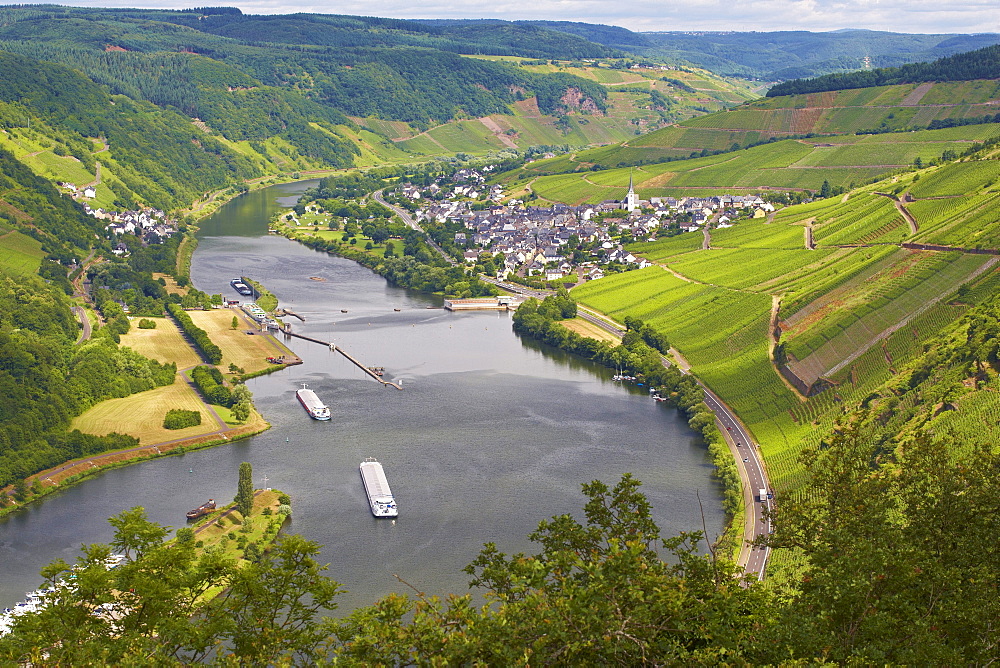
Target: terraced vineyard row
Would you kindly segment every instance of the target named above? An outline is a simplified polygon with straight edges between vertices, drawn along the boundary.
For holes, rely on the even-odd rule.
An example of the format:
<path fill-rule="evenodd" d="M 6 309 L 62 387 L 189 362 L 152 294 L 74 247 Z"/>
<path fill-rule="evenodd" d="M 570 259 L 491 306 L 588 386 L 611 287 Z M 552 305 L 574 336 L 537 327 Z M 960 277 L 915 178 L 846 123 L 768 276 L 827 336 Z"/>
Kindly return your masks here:
<path fill-rule="evenodd" d="M 689 276 L 699 281 L 739 289 L 752 289 L 759 284 L 778 278 L 819 260 L 832 252 L 828 250 L 820 251 L 755 248 L 728 248 L 703 251 L 674 259 L 669 262 L 669 266 L 684 275 Z"/>
<path fill-rule="evenodd" d="M 978 192 L 987 186 L 996 183 L 1000 175 L 1000 162 L 992 160 L 950 163 L 936 170 L 928 176 L 922 178 L 911 187 L 910 192 L 916 198 L 940 197 L 966 195 Z"/>
<path fill-rule="evenodd" d="M 757 220 L 740 221 L 734 227 L 713 230 L 711 234 L 711 243 L 713 248 L 730 248 L 734 247 L 745 248 L 800 249 L 804 248 L 804 241 L 803 228 L 799 226 L 769 223 Z"/>
<path fill-rule="evenodd" d="M 927 225 L 914 240 L 921 243 L 944 245 L 965 248 L 985 248 L 996 249 L 1000 247 L 1000 193 L 992 191 L 979 195 L 941 200 L 926 200 L 914 203 L 912 206 L 929 218 Z M 941 205 L 941 210 L 935 211 L 935 204 Z"/>
<path fill-rule="evenodd" d="M 776 290 L 784 289 L 781 307 L 781 315 L 789 325 L 793 325 L 819 308 L 841 297 L 842 293 L 877 272 L 891 256 L 904 253 L 895 247 L 883 246 L 872 248 L 839 249 L 827 256 L 828 262 L 815 267 L 806 267 L 799 273 L 789 276 L 772 287 Z"/>
<path fill-rule="evenodd" d="M 699 232 L 689 232 L 677 236 L 657 240 L 653 242 L 636 243 L 628 247 L 631 252 L 640 253 L 645 257 L 654 262 L 659 262 L 668 258 L 693 251 L 701 248 L 703 243 L 703 235 Z"/>
<path fill-rule="evenodd" d="M 876 231 L 888 228 L 895 229 L 906 223 L 890 198 L 867 192 L 851 198 L 849 201 L 827 210 L 817 217 L 817 222 L 814 226 L 814 238 L 818 245 L 839 245 L 863 243 L 863 239 L 870 238 Z"/>
<path fill-rule="evenodd" d="M 814 322 L 808 330 L 788 338 L 786 350 L 798 360 L 789 365 L 804 382 L 812 383 L 854 353 L 868 346 L 879 334 L 930 304 L 953 292 L 989 259 L 984 256 L 961 255 L 954 253 L 941 253 L 927 261 L 922 261 L 905 274 L 883 282 L 879 290 L 869 294 L 864 304 L 830 314 L 821 322 Z"/>

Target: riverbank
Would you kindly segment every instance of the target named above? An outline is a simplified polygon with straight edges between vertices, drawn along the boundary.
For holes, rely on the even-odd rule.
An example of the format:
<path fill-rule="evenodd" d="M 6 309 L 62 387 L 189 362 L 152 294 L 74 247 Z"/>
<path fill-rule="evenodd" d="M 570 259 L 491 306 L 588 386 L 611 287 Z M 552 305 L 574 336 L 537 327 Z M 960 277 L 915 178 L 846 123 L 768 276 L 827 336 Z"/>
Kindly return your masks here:
<path fill-rule="evenodd" d="M 26 478 L 31 494 L 23 501 L 0 508 L 0 518 L 22 509 L 51 495 L 104 472 L 143 461 L 182 454 L 215 446 L 239 441 L 261 433 L 270 428 L 270 424 L 254 409 L 247 423 L 222 432 L 151 444 L 74 459 Z M 1 489 L 0 493 L 13 500 L 14 485 Z"/>

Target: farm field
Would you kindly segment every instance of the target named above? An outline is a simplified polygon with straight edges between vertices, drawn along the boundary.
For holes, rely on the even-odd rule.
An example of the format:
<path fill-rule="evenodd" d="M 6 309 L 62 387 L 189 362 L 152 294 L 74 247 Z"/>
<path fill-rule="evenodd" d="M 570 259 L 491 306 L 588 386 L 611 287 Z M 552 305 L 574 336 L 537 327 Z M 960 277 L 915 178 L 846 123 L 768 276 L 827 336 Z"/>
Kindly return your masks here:
<path fill-rule="evenodd" d="M 995 191 L 980 195 L 940 200 L 923 200 L 910 205 L 911 214 L 915 208 L 920 212 L 918 219 L 926 223 L 913 240 L 924 243 L 946 245 L 967 248 L 1000 248 L 1000 194 Z"/>
<path fill-rule="evenodd" d="M 123 398 L 107 400 L 94 406 L 72 421 L 71 428 L 86 433 L 101 435 L 116 432 L 137 437 L 142 445 L 201 435 L 215 431 L 220 427 L 195 390 L 178 376 L 173 384 Z M 196 426 L 175 430 L 164 429 L 162 425 L 166 412 L 171 409 L 197 410 L 202 415 L 202 423 Z"/>
<path fill-rule="evenodd" d="M 139 329 L 137 325 L 138 319 L 133 318 L 131 323 L 132 327 L 129 332 L 121 336 L 121 345 L 132 349 L 144 356 L 162 363 L 175 363 L 180 370 L 200 364 L 201 359 L 184 337 L 171 318 L 149 318 L 156 323 L 156 329 Z"/>
<path fill-rule="evenodd" d="M 270 356 L 282 355 L 295 356 L 288 349 L 283 347 L 271 336 L 246 335 L 246 330 L 257 330 L 256 324 L 251 324 L 242 313 L 232 309 L 215 309 L 208 311 L 187 311 L 195 324 L 207 332 L 211 341 L 220 347 L 223 352 L 222 370 L 225 371 L 229 363 L 234 363 L 249 373 L 267 368 L 271 365 L 265 359 Z M 232 319 L 235 314 L 239 320 L 239 326 L 232 330 Z"/>
<path fill-rule="evenodd" d="M 670 268 L 697 281 L 737 289 L 755 290 L 755 286 L 772 280 L 810 264 L 820 262 L 832 251 L 826 250 L 822 251 L 750 248 L 713 249 L 674 258 L 667 263 Z"/>
<path fill-rule="evenodd" d="M 765 456 L 795 449 L 795 434 L 800 427 L 793 422 L 789 411 L 800 402 L 780 380 L 769 361 L 767 335 L 771 296 L 685 282 L 656 267 L 611 276 L 576 287 L 570 293 L 580 302 L 621 320 L 626 316 L 638 317 L 666 334 L 671 342 L 691 364 L 694 371 L 734 409 L 765 446 Z M 787 478 L 799 470 L 796 451 L 789 459 L 789 466 L 773 478 L 775 485 L 784 487 Z"/>
<path fill-rule="evenodd" d="M 572 155 L 533 163 L 514 173 L 520 179 L 535 178 L 531 187 L 541 198 L 574 204 L 593 203 L 620 196 L 614 188 L 624 187 L 632 169 L 638 194 L 645 199 L 655 196 L 696 194 L 709 188 L 722 193 L 767 188 L 819 191 L 824 181 L 846 188 L 869 182 L 883 175 L 910 166 L 918 157 L 926 164 L 946 151 L 960 152 L 969 147 L 969 139 L 958 139 L 951 129 L 894 135 L 852 136 L 848 142 L 836 137 L 805 140 L 785 140 L 712 156 L 688 158 L 688 148 L 620 146 L 579 151 Z M 674 157 L 672 162 L 577 173 L 552 174 L 588 168 L 595 163 L 610 168 L 621 162 L 636 162 L 645 159 L 660 160 Z M 996 177 L 995 167 L 965 168 L 974 182 L 984 184 Z M 1000 136 L 1000 124 L 973 127 L 973 135 Z M 922 180 L 916 183 L 914 197 L 927 197 L 921 190 L 948 196 Z M 951 175 L 939 179 L 954 186 Z M 677 135 L 678 128 L 667 128 Z M 730 148 L 731 142 L 720 148 Z"/>

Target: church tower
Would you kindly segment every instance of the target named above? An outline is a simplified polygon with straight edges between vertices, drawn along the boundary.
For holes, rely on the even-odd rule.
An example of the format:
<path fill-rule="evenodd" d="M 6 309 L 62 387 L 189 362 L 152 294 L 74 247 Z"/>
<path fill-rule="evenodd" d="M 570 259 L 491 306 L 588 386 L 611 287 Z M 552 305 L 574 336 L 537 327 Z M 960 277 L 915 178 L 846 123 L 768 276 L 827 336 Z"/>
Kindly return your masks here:
<path fill-rule="evenodd" d="M 621 208 L 630 212 L 632 212 L 639 207 L 639 199 L 634 190 L 633 183 L 632 174 L 630 170 L 629 187 L 625 199 L 621 201 Z"/>

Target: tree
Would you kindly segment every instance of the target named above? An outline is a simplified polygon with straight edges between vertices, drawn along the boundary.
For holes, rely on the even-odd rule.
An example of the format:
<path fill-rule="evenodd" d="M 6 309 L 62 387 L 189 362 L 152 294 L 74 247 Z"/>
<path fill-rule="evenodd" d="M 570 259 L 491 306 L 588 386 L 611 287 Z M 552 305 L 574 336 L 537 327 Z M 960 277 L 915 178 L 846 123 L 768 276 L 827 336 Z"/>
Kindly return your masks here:
<path fill-rule="evenodd" d="M 239 322 L 238 317 L 234 315 L 232 319 L 231 328 L 231 329 L 236 330 L 239 326 Z"/>
<path fill-rule="evenodd" d="M 824 181 L 821 187 L 820 194 L 820 198 L 827 198 L 831 196 L 831 186 L 828 180 L 824 180 Z"/>
<path fill-rule="evenodd" d="M 246 564 L 233 575 L 229 594 L 221 600 L 215 613 L 233 621 L 229 637 L 233 652 L 243 665 L 268 665 L 279 663 L 282 657 L 298 657 L 297 663 L 311 666 L 322 657 L 322 647 L 333 630 L 334 621 L 320 617 L 320 612 L 336 609 L 335 597 L 341 593 L 340 585 L 323 574 L 327 568 L 314 560 L 319 551 L 318 545 L 299 536 L 291 535 L 280 539 L 274 548 L 257 561 Z M 258 554 L 247 545 L 252 557 Z"/>
<path fill-rule="evenodd" d="M 239 473 L 238 491 L 234 499 L 241 514 L 244 518 L 249 517 L 253 507 L 254 493 L 252 478 L 252 465 L 247 462 L 240 463 Z"/>
<path fill-rule="evenodd" d="M 766 624 L 768 593 L 756 583 L 741 582 L 732 564 L 699 553 L 700 534 L 684 534 L 664 541 L 650 515 L 650 504 L 638 490 L 639 482 L 627 475 L 612 489 L 598 480 L 584 486 L 586 524 L 564 515 L 542 522 L 530 538 L 542 547 L 538 555 L 506 555 L 489 543 L 466 571 L 473 577 L 471 585 L 486 588 L 487 607 L 475 609 L 469 596 L 453 597 L 445 602 L 420 594 L 416 603 L 393 595 L 371 608 L 357 611 L 338 627 L 339 656 L 362 663 L 389 665 L 420 664 L 434 660 L 447 664 L 522 665 L 612 665 L 741 663 L 742 647 L 751 641 L 758 625 Z"/>

